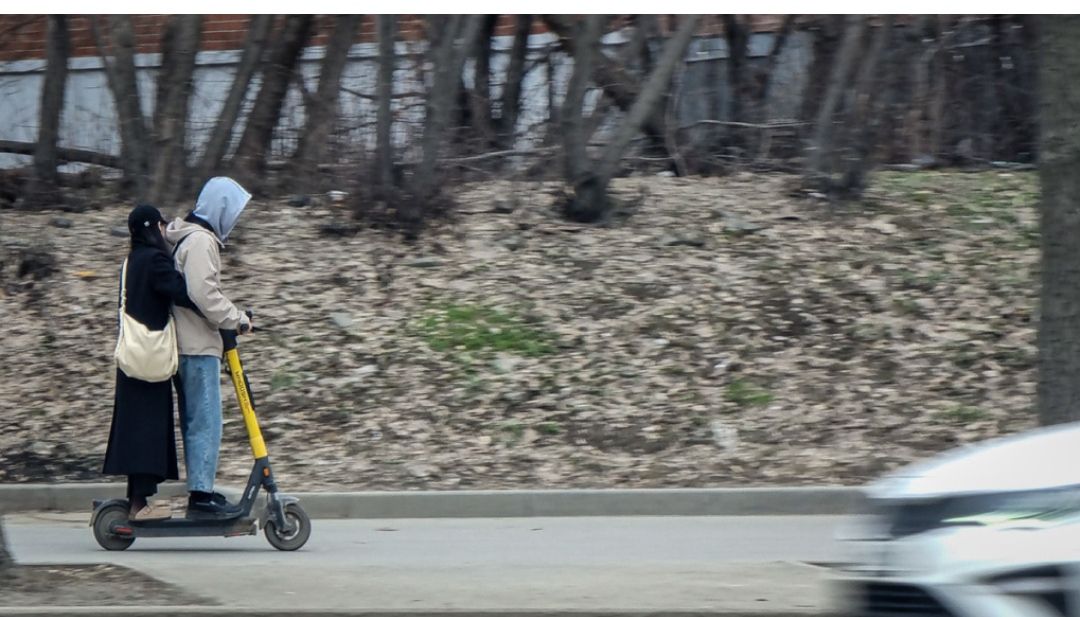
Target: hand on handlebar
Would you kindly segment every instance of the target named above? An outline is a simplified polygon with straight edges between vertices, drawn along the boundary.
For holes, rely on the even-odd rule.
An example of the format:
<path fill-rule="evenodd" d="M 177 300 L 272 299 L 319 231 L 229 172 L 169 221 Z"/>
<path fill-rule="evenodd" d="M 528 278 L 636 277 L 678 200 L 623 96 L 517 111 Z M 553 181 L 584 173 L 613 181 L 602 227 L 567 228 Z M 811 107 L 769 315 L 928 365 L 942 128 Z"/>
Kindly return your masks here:
<path fill-rule="evenodd" d="M 245 313 L 248 318 L 248 322 L 246 323 L 241 322 L 237 330 L 237 334 L 240 335 L 250 334 L 254 332 L 255 328 L 253 324 L 253 312 L 250 310 L 246 310 Z"/>

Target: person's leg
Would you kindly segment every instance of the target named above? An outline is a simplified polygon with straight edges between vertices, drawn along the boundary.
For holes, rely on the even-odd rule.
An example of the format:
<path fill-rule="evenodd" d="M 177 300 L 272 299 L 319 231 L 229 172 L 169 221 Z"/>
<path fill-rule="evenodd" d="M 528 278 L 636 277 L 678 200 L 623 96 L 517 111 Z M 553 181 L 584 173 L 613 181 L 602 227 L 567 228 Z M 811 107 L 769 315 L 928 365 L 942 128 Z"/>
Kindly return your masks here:
<path fill-rule="evenodd" d="M 140 483 L 140 474 L 132 474 L 128 475 L 127 486 L 127 498 L 129 502 L 129 512 L 133 515 L 143 508 L 147 504 L 146 495 L 142 494 L 143 488 Z"/>
<path fill-rule="evenodd" d="M 212 493 L 214 485 L 222 432 L 222 420 L 220 386 L 220 360 L 212 356 L 181 356 L 179 370 L 182 385 L 181 430 L 185 451 L 185 463 L 187 470 L 187 485 L 190 493 Z"/>
<path fill-rule="evenodd" d="M 149 474 L 129 474 L 128 479 L 129 516 L 134 520 L 155 520 L 170 517 L 170 509 L 167 503 L 154 505 L 150 503 L 149 498 L 157 493 L 159 483 L 164 479 L 158 476 Z"/>
<path fill-rule="evenodd" d="M 182 400 L 181 428 L 185 446 L 185 459 L 189 494 L 188 507 L 189 517 L 194 513 L 199 515 L 234 516 L 241 512 L 239 506 L 229 504 L 224 497 L 213 492 L 222 435 L 222 404 L 220 392 L 220 359 L 212 356 L 180 356 L 180 375 L 183 393 Z"/>

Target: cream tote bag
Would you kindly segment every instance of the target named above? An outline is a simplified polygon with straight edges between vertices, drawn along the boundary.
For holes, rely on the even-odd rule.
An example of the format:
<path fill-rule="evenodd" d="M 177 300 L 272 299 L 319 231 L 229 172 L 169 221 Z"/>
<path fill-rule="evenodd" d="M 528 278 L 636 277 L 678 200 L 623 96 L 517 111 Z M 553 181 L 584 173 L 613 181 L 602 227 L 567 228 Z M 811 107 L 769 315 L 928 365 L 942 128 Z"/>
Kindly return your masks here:
<path fill-rule="evenodd" d="M 117 367 L 129 377 L 149 382 L 161 382 L 169 380 L 178 370 L 178 356 L 175 324 L 171 315 L 164 330 L 152 330 L 126 313 L 126 276 L 128 263 L 125 259 L 122 277 L 121 304 L 119 311 L 120 331 L 114 354 Z"/>

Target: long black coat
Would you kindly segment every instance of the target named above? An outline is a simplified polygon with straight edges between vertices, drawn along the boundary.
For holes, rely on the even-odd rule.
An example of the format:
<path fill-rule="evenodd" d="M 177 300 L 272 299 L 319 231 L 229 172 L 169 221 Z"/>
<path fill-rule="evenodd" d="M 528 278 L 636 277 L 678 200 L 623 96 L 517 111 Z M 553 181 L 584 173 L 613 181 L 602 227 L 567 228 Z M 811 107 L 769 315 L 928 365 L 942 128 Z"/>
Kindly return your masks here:
<path fill-rule="evenodd" d="M 172 381 L 151 383 L 129 377 L 117 368 L 112 425 L 102 473 L 119 475 L 148 474 L 163 479 L 178 479 L 178 473 L 174 426 Z M 171 257 L 160 249 L 147 245 L 137 245 L 128 256 L 126 313 L 151 329 L 160 330 L 167 325 L 173 303 L 189 308 L 196 308 L 187 295 L 185 280 L 175 268 Z"/>

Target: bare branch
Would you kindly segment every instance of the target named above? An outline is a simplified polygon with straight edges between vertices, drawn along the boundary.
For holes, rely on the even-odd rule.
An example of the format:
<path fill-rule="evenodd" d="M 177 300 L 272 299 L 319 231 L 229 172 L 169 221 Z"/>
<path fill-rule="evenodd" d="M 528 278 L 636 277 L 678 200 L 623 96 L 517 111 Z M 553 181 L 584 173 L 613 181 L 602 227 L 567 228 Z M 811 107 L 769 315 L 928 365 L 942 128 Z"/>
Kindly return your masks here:
<path fill-rule="evenodd" d="M 736 127 L 769 130 L 783 128 L 799 127 L 808 125 L 811 123 L 796 121 L 764 123 L 758 123 L 723 121 L 707 119 L 703 119 L 695 122 L 688 126 L 709 125 L 734 126 Z"/>
<path fill-rule="evenodd" d="M 605 150 L 596 173 L 603 182 L 614 176 L 626 147 L 635 135 L 640 132 L 647 118 L 653 115 L 656 104 L 667 90 L 676 67 L 680 62 L 693 35 L 699 18 L 695 15 L 683 17 L 677 31 L 666 43 L 656 66 L 643 86 L 641 93 L 628 112 L 612 141 Z"/>
<path fill-rule="evenodd" d="M 343 86 L 339 87 L 341 91 L 365 100 L 374 101 L 378 101 L 378 96 L 374 94 L 369 94 Z M 422 91 L 408 91 L 391 94 L 390 99 L 403 99 L 410 98 L 421 99 L 427 96 L 427 93 Z"/>
<path fill-rule="evenodd" d="M 90 164 L 119 169 L 123 168 L 119 157 L 94 151 L 73 148 L 57 147 L 57 159 L 67 162 Z M 10 140 L 0 140 L 0 152 L 32 156 L 36 147 L 36 142 L 22 142 Z"/>
<path fill-rule="evenodd" d="M 478 155 L 464 157 L 446 158 L 439 159 L 440 163 L 447 164 L 459 164 L 480 162 L 495 159 L 512 157 L 516 156 L 525 157 L 543 156 L 557 151 L 558 147 L 552 146 L 530 150 L 509 150 L 490 152 Z"/>
<path fill-rule="evenodd" d="M 249 23 L 247 37 L 241 57 L 227 98 L 215 124 L 199 165 L 197 174 L 200 181 L 207 179 L 215 168 L 219 166 L 226 155 L 243 102 L 253 75 L 260 64 L 273 20 L 273 15 L 253 15 Z"/>

